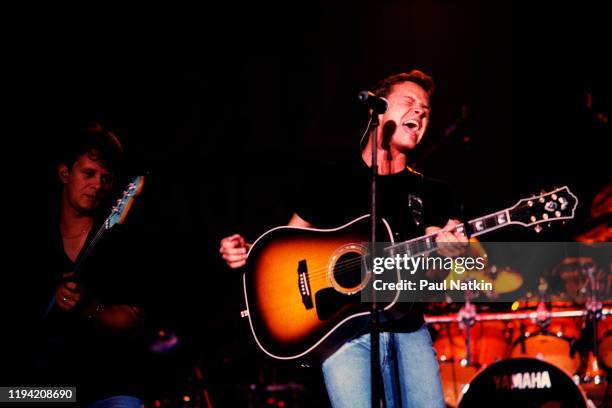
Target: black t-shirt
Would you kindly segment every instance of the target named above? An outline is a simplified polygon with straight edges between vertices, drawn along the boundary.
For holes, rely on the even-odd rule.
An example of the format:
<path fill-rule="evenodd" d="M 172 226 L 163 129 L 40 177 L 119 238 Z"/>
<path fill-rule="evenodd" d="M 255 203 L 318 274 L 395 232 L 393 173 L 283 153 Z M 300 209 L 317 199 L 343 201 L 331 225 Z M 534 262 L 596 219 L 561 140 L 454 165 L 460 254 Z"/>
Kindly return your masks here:
<path fill-rule="evenodd" d="M 113 332 L 76 313 L 62 311 L 55 307 L 51 314 L 45 317 L 45 311 L 57 288 L 62 282 L 62 274 L 73 270 L 75 266 L 64 251 L 57 218 L 41 224 L 31 249 L 32 259 L 24 263 L 23 273 L 30 276 L 28 295 L 30 302 L 28 310 L 18 310 L 33 324 L 29 328 L 31 337 L 24 346 L 24 353 L 29 353 L 30 370 L 23 374 L 24 380 L 31 385 L 76 386 L 79 405 L 115 395 L 143 396 L 145 380 L 147 353 L 144 337 L 124 332 Z M 127 305 L 139 307 L 146 312 L 147 295 L 146 264 L 138 248 L 139 232 L 129 227 L 129 216 L 126 224 L 116 226 L 101 239 L 85 263 L 80 275 L 83 292 L 81 303 L 85 304 L 93 299 L 104 305 Z M 85 249 L 101 225 L 98 221 L 94 226 L 84 245 Z"/>
<path fill-rule="evenodd" d="M 324 163 L 311 169 L 297 193 L 295 206 L 296 212 L 302 219 L 319 228 L 333 228 L 343 225 L 356 218 L 371 212 L 371 168 L 366 165 L 359 154 L 331 163 Z M 426 226 L 444 226 L 449 218 L 454 218 L 457 214 L 456 208 L 450 188 L 442 182 L 427 178 L 413 170 L 406 168 L 402 172 L 377 177 L 377 191 L 378 215 L 388 222 L 394 235 L 394 241 L 398 242 L 424 235 Z M 381 330 L 386 331 L 408 332 L 418 329 L 423 323 L 422 304 L 400 303 L 393 308 L 394 312 L 383 312 L 381 318 Z"/>

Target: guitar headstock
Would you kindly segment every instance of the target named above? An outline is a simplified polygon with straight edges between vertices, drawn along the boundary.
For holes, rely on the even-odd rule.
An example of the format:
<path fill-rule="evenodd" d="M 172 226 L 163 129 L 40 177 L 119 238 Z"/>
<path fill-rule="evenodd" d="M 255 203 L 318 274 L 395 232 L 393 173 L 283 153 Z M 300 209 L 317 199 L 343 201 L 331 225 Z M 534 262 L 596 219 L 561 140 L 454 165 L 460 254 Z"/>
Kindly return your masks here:
<path fill-rule="evenodd" d="M 511 222 L 520 224 L 526 227 L 535 226 L 535 231 L 539 233 L 542 229 L 541 224 L 562 220 L 573 219 L 575 215 L 575 210 L 578 204 L 578 198 L 571 192 L 567 186 L 556 189 L 555 190 L 519 200 L 513 207 L 509 208 Z"/>
<path fill-rule="evenodd" d="M 132 204 L 134 199 L 142 190 L 144 182 L 144 176 L 136 176 L 131 181 L 123 192 L 121 198 L 118 199 L 116 204 L 112 209 L 111 213 L 106 220 L 104 225 L 107 230 L 117 224 L 121 224 L 124 220 Z"/>

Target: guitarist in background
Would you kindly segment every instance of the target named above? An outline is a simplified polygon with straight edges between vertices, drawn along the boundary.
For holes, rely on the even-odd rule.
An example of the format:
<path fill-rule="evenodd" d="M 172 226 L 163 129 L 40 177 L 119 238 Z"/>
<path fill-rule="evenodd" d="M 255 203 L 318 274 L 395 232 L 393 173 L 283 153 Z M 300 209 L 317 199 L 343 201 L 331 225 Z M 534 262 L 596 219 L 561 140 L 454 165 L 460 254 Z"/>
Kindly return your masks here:
<path fill-rule="evenodd" d="M 116 198 L 111 192 L 123 165 L 123 148 L 114 134 L 99 125 L 94 125 L 68 139 L 57 166 L 57 175 L 61 184 L 59 207 L 54 205 L 48 230 L 36 241 L 41 244 L 40 252 L 34 255 L 38 259 L 35 286 L 39 310 L 44 311 L 52 292 L 54 304 L 44 319 L 46 345 L 31 345 L 35 369 L 29 372 L 23 385 L 40 386 L 75 386 L 78 405 L 94 408 L 113 407 L 142 407 L 140 386 L 144 349 L 140 343 L 143 326 L 142 289 L 137 288 L 136 269 L 130 267 L 122 251 L 127 246 L 125 232 L 115 228 L 99 242 L 76 277 L 72 272 L 77 260 L 97 232 L 110 209 L 109 201 Z"/>
<path fill-rule="evenodd" d="M 380 83 L 375 92 L 379 96 L 387 98 L 389 103 L 388 111 L 379 117 L 378 138 L 379 179 L 378 184 L 378 209 L 380 216 L 387 220 L 394 232 L 396 241 L 438 232 L 436 241 L 450 243 L 439 248 L 441 256 L 456 256 L 463 252 L 467 237 L 452 231 L 459 221 L 452 219 L 455 214 L 449 192 L 441 183 L 425 178 L 407 166 L 407 156 L 421 140 L 429 124 L 430 100 L 434 87 L 432 78 L 419 70 L 389 76 Z M 431 407 L 445 407 L 435 353 L 419 304 L 398 304 L 394 312 L 382 312 L 380 329 L 381 369 L 387 406 Z M 322 173 L 317 175 L 318 168 L 311 169 L 310 180 L 300 191 L 295 213 L 287 225 L 301 227 L 334 228 L 370 212 L 371 139 L 362 151 L 356 151 L 342 163 L 321 167 Z M 365 331 L 347 342 L 322 363 L 325 384 L 333 407 L 371 407 L 370 354 L 370 335 Z M 249 246 L 241 235 L 236 234 L 222 239 L 220 246 L 221 255 L 231 269 L 245 265 Z"/>

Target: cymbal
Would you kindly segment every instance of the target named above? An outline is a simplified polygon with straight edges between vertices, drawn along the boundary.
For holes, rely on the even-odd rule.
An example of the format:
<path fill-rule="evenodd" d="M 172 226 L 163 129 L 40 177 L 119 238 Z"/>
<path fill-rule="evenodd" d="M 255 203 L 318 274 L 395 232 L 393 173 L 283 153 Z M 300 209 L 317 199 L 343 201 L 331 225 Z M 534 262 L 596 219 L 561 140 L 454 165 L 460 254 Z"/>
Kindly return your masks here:
<path fill-rule="evenodd" d="M 473 237 L 469 239 L 470 244 L 465 255 L 469 256 L 473 258 L 480 257 L 484 259 L 485 264 L 485 268 L 481 270 L 475 269 L 471 269 L 465 270 L 460 273 L 454 268 L 447 274 L 445 281 L 454 280 L 469 281 L 474 280 L 480 282 L 482 281 L 493 284 L 493 291 L 485 293 L 487 296 L 492 298 L 504 294 L 513 292 L 519 289 L 523 284 L 523 276 L 509 267 L 498 268 L 496 265 L 490 264 L 486 250 L 476 238 Z"/>
<path fill-rule="evenodd" d="M 493 283 L 493 280 L 487 275 L 485 271 L 475 270 L 467 270 L 461 273 L 451 270 L 445 279 L 446 281 L 455 280 L 463 281 L 467 282 L 472 280 L 479 281 L 484 281 L 488 283 Z"/>
<path fill-rule="evenodd" d="M 524 281 L 522 275 L 509 267 L 505 267 L 500 270 L 496 270 L 495 272 L 491 272 L 491 276 L 494 276 L 494 292 L 498 294 L 503 294 L 513 292 L 517 290 L 522 286 Z"/>

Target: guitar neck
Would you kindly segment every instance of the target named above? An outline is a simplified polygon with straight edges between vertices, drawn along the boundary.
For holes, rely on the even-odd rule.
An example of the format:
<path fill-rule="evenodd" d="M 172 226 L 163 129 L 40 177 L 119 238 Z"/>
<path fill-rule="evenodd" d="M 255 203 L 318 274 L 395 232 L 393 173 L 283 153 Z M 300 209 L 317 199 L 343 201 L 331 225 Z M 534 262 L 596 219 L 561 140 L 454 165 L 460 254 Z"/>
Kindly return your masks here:
<path fill-rule="evenodd" d="M 138 176 L 132 180 L 124 191 L 120 200 L 119 198 L 117 205 L 113 207 L 110 213 L 98 230 L 96 234 L 87 247 L 79 256 L 74 267 L 72 276 L 75 277 L 80 274 L 83 265 L 99 241 L 105 234 L 108 231 L 116 225 L 122 222 L 130 208 L 133 198 L 140 193 L 144 180 L 144 176 Z"/>
<path fill-rule="evenodd" d="M 509 208 L 474 219 L 467 222 L 467 226 L 470 236 L 478 236 L 503 227 L 513 223 L 510 219 Z M 434 233 L 406 241 L 386 248 L 384 249 L 395 254 L 406 254 L 409 256 L 417 256 L 435 251 L 439 248 L 436 239 L 438 233 Z M 455 232 L 466 233 L 466 222 L 455 226 Z"/>
<path fill-rule="evenodd" d="M 98 230 L 93 238 L 85 249 L 85 250 L 81 252 L 76 261 L 72 276 L 73 279 L 77 279 L 83 266 L 93 250 L 97 244 L 107 231 L 106 221 Z"/>

